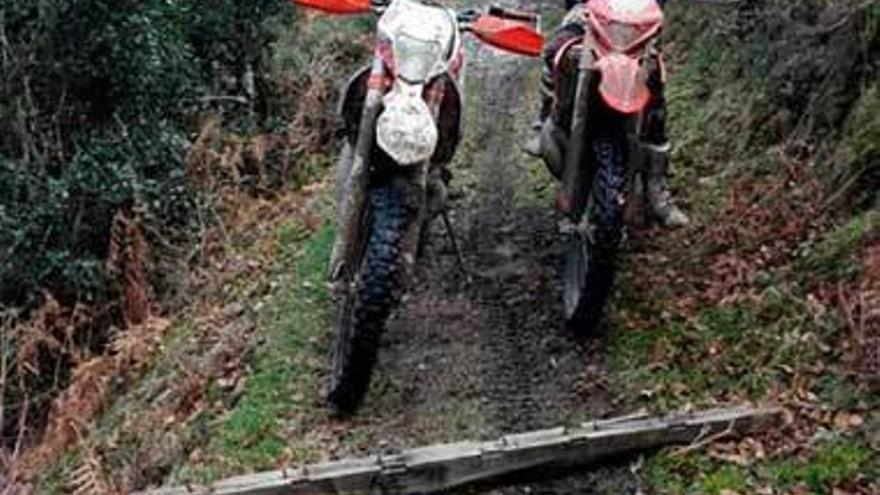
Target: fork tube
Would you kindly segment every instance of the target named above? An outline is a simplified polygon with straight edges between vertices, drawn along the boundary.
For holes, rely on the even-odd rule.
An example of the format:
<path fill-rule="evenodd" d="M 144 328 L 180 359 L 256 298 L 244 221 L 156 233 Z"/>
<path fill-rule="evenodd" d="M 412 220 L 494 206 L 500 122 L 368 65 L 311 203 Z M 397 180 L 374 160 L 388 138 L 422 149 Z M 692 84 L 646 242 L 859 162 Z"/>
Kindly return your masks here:
<path fill-rule="evenodd" d="M 588 176 L 584 161 L 587 150 L 587 129 L 592 72 L 591 66 L 593 61 L 590 49 L 585 44 L 582 49 L 581 61 L 579 65 L 577 83 L 569 141 L 565 158 L 565 164 L 561 194 L 557 201 L 557 205 L 561 212 L 569 217 L 573 222 L 578 223 L 584 211 L 586 203 L 588 186 L 586 182 Z"/>
<path fill-rule="evenodd" d="M 357 266 L 356 259 L 361 250 L 360 249 L 365 208 L 369 166 L 369 159 L 375 142 L 375 124 L 382 105 L 382 98 L 385 93 L 386 70 L 382 59 L 377 55 L 374 59 L 370 75 L 350 172 L 343 186 L 344 194 L 340 195 L 341 203 L 338 210 L 339 229 L 334 244 L 331 259 L 331 277 L 335 280 L 342 278 L 352 281 Z"/>
<path fill-rule="evenodd" d="M 431 168 L 436 165 L 429 160 L 419 164 L 408 178 L 409 184 L 407 193 L 409 197 L 408 203 L 416 207 L 413 221 L 409 224 L 403 243 L 403 253 L 406 285 L 411 285 L 413 278 L 417 251 L 421 232 L 428 218 L 428 179 Z M 445 91 L 445 82 L 442 78 L 438 78 L 426 86 L 424 97 L 429 108 L 433 114 L 435 123 L 439 124 L 442 117 L 441 113 L 442 101 Z M 444 144 L 438 143 L 438 147 Z"/>

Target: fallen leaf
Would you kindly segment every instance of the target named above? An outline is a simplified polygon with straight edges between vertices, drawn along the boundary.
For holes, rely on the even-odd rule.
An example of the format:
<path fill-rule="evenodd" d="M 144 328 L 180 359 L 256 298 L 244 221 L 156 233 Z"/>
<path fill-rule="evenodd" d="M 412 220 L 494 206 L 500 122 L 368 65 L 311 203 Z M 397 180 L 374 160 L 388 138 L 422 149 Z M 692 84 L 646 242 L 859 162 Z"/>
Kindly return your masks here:
<path fill-rule="evenodd" d="M 863 418 L 857 414 L 853 414 L 845 411 L 837 412 L 834 417 L 833 422 L 835 429 L 839 431 L 843 430 L 847 430 L 861 426 L 864 422 Z"/>

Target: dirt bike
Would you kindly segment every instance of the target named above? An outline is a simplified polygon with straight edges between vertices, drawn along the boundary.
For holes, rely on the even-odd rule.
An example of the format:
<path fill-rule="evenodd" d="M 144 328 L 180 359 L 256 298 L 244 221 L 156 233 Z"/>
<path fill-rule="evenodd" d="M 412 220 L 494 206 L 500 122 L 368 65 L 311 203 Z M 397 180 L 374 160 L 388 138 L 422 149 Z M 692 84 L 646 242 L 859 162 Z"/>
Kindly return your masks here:
<path fill-rule="evenodd" d="M 641 146 L 637 137 L 651 96 L 648 85 L 650 77 L 660 77 L 662 66 L 655 44 L 663 25 L 663 14 L 655 0 L 590 0 L 579 15 L 586 33 L 559 48 L 554 61 L 555 99 L 552 114 L 543 124 L 540 139 L 541 153 L 549 169 L 560 182 L 555 206 L 563 217 L 559 227 L 565 239 L 564 302 L 566 325 L 578 336 L 594 330 L 600 322 L 613 285 L 617 253 L 621 239 L 628 189 L 634 178 L 632 172 L 641 156 Z"/>
<path fill-rule="evenodd" d="M 536 31 L 537 15 L 496 8 L 484 13 L 473 9 L 456 12 L 429 0 L 293 0 L 297 4 L 336 14 L 358 14 L 372 11 L 379 16 L 377 41 L 372 64 L 356 73 L 345 86 L 340 108 L 346 135 L 337 170 L 339 228 L 331 260 L 330 277 L 337 306 L 331 383 L 328 398 L 338 413 L 353 413 L 366 393 L 377 356 L 379 340 L 390 314 L 398 305 L 417 253 L 420 236 L 430 220 L 441 215 L 458 253 L 446 214 L 447 184 L 451 176 L 445 166 L 451 161 L 461 136 L 462 98 L 458 85 L 464 61 L 463 34 L 469 32 L 490 45 L 521 55 L 539 56 L 544 38 Z"/>

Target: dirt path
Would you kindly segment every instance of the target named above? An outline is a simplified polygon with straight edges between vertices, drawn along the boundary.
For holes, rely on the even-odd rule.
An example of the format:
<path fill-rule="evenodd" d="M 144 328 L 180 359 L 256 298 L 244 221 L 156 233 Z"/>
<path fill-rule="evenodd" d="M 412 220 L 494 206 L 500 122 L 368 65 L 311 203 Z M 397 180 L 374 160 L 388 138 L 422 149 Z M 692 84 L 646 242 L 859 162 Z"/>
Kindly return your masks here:
<path fill-rule="evenodd" d="M 555 230 L 554 216 L 550 203 L 522 200 L 530 167 L 541 167 L 518 151 L 521 133 L 533 112 L 537 62 L 516 58 L 476 44 L 471 46 L 467 78 L 467 135 L 454 170 L 453 187 L 466 192 L 454 205 L 454 224 L 462 239 L 469 269 L 477 274 L 470 284 L 462 277 L 440 223 L 436 224 L 414 288 L 386 335 L 375 380 L 358 426 L 349 431 L 371 449 L 475 438 L 489 438 L 501 434 L 554 426 L 612 414 L 614 398 L 608 389 L 600 344 L 577 345 L 563 330 L 559 276 L 562 254 Z M 633 479 L 626 468 L 598 470 L 550 482 L 516 485 L 503 493 L 633 493 Z"/>

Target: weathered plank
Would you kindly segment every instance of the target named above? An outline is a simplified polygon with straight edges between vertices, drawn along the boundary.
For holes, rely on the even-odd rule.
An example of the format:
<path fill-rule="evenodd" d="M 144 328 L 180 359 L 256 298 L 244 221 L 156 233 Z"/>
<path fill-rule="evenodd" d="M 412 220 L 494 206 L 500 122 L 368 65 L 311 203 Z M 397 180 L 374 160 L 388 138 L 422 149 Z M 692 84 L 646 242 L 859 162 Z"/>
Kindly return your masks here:
<path fill-rule="evenodd" d="M 431 493 L 477 482 L 485 482 L 518 472 L 548 466 L 589 464 L 600 459 L 636 451 L 674 445 L 688 445 L 724 433 L 733 436 L 750 434 L 773 426 L 781 420 L 781 411 L 775 408 L 757 409 L 738 408 L 674 415 L 663 417 L 635 416 L 584 423 L 575 427 L 564 427 L 505 436 L 489 442 L 463 442 L 418 448 L 391 455 L 348 459 L 283 471 L 268 472 L 228 479 L 206 487 L 177 487 L 144 492 L 139 495 L 338 495 Z"/>

